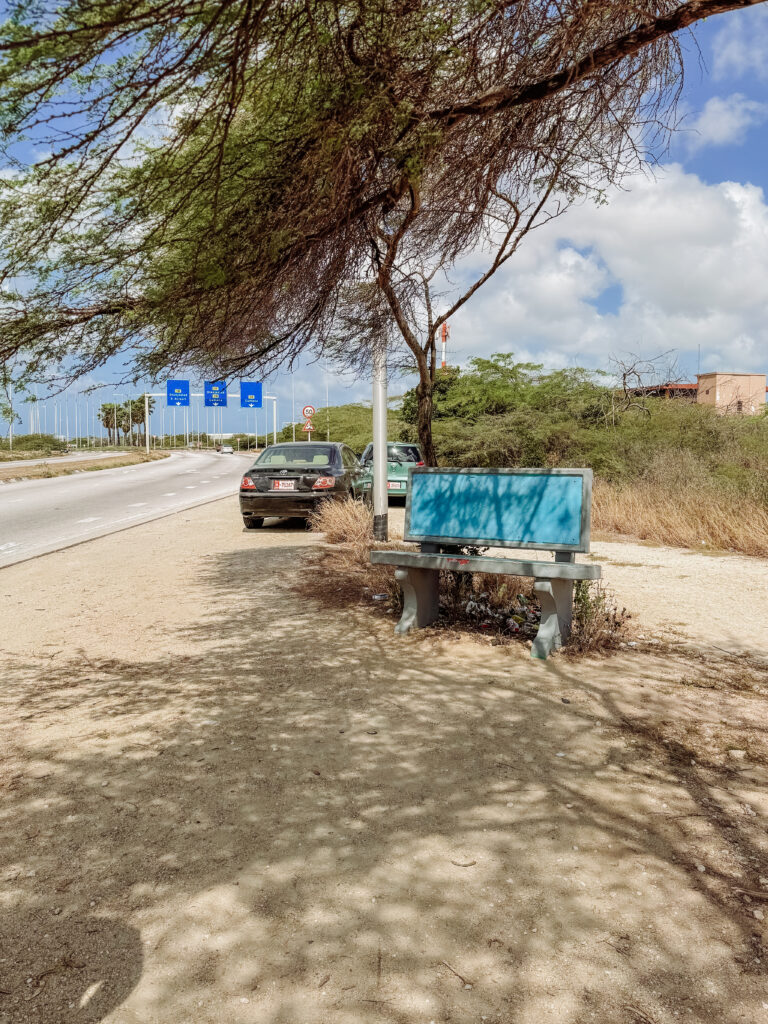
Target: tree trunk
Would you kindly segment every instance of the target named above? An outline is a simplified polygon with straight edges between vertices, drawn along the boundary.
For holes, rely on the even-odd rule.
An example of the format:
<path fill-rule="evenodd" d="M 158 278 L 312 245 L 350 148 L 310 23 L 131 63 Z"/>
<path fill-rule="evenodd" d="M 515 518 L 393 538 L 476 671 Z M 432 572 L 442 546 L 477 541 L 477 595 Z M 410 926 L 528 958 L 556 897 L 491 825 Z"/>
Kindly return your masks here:
<path fill-rule="evenodd" d="M 432 384 L 431 380 L 420 379 L 416 392 L 418 401 L 417 408 L 417 420 L 418 438 L 425 464 L 433 467 L 437 466 L 437 459 L 432 436 L 433 394 Z"/>

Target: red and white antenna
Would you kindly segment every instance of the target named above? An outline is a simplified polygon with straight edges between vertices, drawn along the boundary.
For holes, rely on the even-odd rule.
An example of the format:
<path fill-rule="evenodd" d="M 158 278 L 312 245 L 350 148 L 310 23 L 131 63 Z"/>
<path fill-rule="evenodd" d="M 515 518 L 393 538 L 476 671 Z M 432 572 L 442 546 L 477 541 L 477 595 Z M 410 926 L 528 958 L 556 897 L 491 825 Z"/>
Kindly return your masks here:
<path fill-rule="evenodd" d="M 441 362 L 441 368 L 446 368 L 446 349 L 448 337 L 450 336 L 450 328 L 447 322 L 443 322 L 441 329 L 441 347 L 442 351 Z"/>

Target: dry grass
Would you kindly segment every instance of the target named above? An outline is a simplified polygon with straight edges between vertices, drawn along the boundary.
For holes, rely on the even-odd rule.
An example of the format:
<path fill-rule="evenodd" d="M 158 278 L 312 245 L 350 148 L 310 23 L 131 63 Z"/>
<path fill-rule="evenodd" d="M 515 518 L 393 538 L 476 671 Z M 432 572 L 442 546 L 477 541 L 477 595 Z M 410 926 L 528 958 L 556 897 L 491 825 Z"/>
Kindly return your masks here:
<path fill-rule="evenodd" d="M 605 653 L 625 646 L 630 639 L 630 613 L 624 608 L 619 606 L 612 592 L 606 588 L 601 581 L 577 581 L 574 590 L 574 604 L 572 632 L 567 645 L 567 650 L 572 653 L 583 654 Z"/>
<path fill-rule="evenodd" d="M 303 574 L 299 587 L 302 595 L 341 607 L 351 604 L 372 604 L 383 612 L 399 614 L 402 608 L 402 594 L 394 575 L 394 567 L 370 563 L 370 552 L 375 549 L 414 550 L 399 538 L 379 543 L 373 541 L 373 517 L 370 509 L 358 501 L 324 503 L 310 518 L 310 529 L 323 535 L 327 545 L 311 556 L 311 572 Z M 541 614 L 533 587 L 533 579 L 484 573 L 441 572 L 441 616 L 437 626 L 492 637 L 494 642 L 531 641 L 538 630 Z M 602 585 L 584 582 L 576 587 L 573 630 L 568 649 L 574 654 L 604 653 L 624 646 L 627 639 L 629 616 L 625 609 L 619 609 L 611 594 Z"/>
<path fill-rule="evenodd" d="M 593 494 L 592 529 L 635 537 L 672 546 L 734 551 L 758 557 L 768 557 L 768 507 L 758 500 L 741 494 L 726 485 L 717 486 L 678 456 L 669 460 L 655 459 L 642 480 L 620 485 L 596 480 Z"/>
<path fill-rule="evenodd" d="M 323 503 L 309 518 L 309 525 L 313 532 L 322 534 L 327 545 L 312 557 L 312 571 L 300 586 L 305 596 L 322 597 L 323 603 L 341 606 L 362 602 L 369 603 L 375 598 L 382 609 L 399 613 L 402 607 L 402 596 L 392 566 L 371 564 L 370 553 L 374 548 L 411 550 L 397 538 L 387 542 L 377 543 L 373 541 L 373 513 L 362 501 L 349 501 L 342 502 L 331 501 Z"/>
<path fill-rule="evenodd" d="M 90 459 L 57 464 L 56 459 L 38 465 L 15 468 L 9 466 L 0 468 L 0 483 L 19 480 L 51 478 L 80 473 L 120 467 L 124 467 L 154 461 L 168 457 L 168 453 L 152 452 L 148 455 L 144 452 L 133 452 L 125 455 L 107 459 Z"/>

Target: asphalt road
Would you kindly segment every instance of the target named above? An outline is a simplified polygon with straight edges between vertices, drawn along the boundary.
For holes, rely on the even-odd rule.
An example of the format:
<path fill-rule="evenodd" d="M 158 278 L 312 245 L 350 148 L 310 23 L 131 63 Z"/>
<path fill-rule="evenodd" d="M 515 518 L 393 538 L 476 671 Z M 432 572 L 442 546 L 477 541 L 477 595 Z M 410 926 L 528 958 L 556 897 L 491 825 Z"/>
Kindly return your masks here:
<path fill-rule="evenodd" d="M 161 461 L 56 478 L 24 481 L 0 486 L 0 568 L 174 513 L 190 507 L 231 495 L 234 503 L 240 478 L 252 459 L 244 455 L 223 455 L 205 452 L 174 454 Z"/>

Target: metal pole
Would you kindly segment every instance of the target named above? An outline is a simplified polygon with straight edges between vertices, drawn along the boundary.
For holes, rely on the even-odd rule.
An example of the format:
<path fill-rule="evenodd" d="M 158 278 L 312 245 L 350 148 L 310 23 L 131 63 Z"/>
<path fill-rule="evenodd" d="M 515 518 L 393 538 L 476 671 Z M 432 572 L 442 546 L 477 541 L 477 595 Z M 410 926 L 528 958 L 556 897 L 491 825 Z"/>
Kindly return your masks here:
<path fill-rule="evenodd" d="M 145 391 L 144 398 L 144 419 L 145 439 L 146 453 L 150 454 L 149 413 L 149 406 L 148 395 Z"/>
<path fill-rule="evenodd" d="M 326 408 L 327 430 L 327 441 L 330 442 L 330 417 L 329 394 L 328 364 L 326 359 L 325 368 L 326 398 Z"/>
<path fill-rule="evenodd" d="M 294 443 L 296 441 L 295 422 L 295 388 L 293 371 L 291 371 L 291 381 L 292 403 L 291 411 L 292 425 L 292 439 Z"/>
<path fill-rule="evenodd" d="M 273 440 L 276 445 L 277 443 L 277 402 L 276 397 L 273 401 Z"/>
<path fill-rule="evenodd" d="M 379 540 L 388 540 L 388 534 L 387 448 L 387 378 L 386 351 L 383 345 L 376 345 L 373 354 L 373 494 L 374 520 L 374 539 Z"/>

